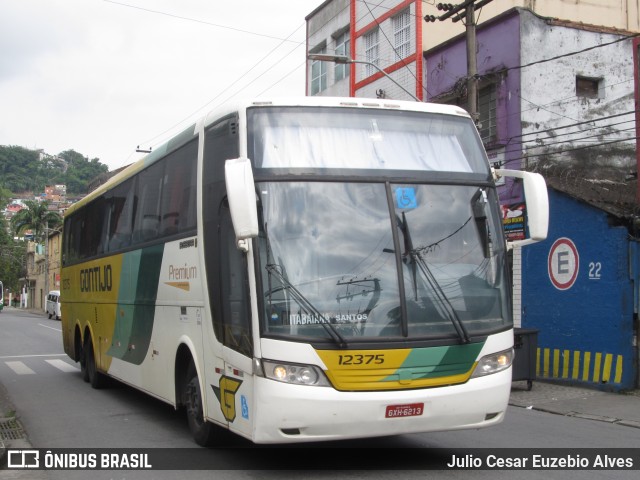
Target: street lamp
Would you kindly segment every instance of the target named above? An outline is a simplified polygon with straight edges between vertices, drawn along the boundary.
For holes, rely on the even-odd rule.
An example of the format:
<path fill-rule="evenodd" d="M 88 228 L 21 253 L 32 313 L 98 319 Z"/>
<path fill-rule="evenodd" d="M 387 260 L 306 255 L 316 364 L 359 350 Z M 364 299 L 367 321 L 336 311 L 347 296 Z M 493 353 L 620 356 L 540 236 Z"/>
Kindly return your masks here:
<path fill-rule="evenodd" d="M 309 54 L 307 59 L 315 61 L 324 61 L 339 64 L 363 64 L 372 66 L 412 98 L 416 101 L 421 101 L 416 96 L 407 90 L 376 64 L 368 61 L 359 60 L 355 60 L 343 55 L 315 54 Z"/>

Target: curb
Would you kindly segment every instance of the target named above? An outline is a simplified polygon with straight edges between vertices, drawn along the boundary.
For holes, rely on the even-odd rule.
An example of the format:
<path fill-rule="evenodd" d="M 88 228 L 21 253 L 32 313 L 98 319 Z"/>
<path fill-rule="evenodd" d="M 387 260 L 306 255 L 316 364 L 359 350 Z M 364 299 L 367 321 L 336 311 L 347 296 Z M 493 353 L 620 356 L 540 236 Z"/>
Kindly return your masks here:
<path fill-rule="evenodd" d="M 615 418 L 589 414 L 570 411 L 571 412 L 560 411 L 550 407 L 523 406 L 522 404 L 516 403 L 510 401 L 509 405 L 514 407 L 543 412 L 563 416 L 578 418 L 625 426 L 633 428 L 640 428 L 640 422 Z"/>

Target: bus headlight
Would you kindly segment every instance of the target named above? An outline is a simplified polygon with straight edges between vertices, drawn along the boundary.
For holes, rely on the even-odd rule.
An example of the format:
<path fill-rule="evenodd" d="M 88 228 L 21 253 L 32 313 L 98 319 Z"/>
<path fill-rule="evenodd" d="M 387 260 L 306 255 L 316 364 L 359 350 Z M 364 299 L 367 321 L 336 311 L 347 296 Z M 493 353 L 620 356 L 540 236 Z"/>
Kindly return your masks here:
<path fill-rule="evenodd" d="M 504 351 L 482 357 L 479 361 L 471 377 L 474 378 L 496 373 L 506 369 L 510 367 L 513 361 L 514 355 L 514 349 L 510 349 Z"/>
<path fill-rule="evenodd" d="M 323 372 L 319 367 L 312 365 L 291 364 L 287 363 L 262 360 L 265 377 L 274 380 L 290 384 L 316 386 L 330 386 Z"/>

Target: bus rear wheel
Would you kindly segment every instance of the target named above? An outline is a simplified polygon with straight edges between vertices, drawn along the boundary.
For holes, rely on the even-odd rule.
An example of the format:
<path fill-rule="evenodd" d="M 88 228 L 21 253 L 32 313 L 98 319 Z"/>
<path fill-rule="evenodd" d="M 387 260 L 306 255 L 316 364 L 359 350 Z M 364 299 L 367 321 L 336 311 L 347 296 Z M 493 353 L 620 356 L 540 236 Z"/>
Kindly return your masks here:
<path fill-rule="evenodd" d="M 215 426 L 204 419 L 203 410 L 203 400 L 200 384 L 195 365 L 191 362 L 187 371 L 185 386 L 184 399 L 189 427 L 195 441 L 198 445 L 208 447 L 213 445 L 216 438 Z"/>
<path fill-rule="evenodd" d="M 95 390 L 103 387 L 105 383 L 105 378 L 97 369 L 91 337 L 87 334 L 84 344 L 83 351 L 86 367 L 86 376 L 88 377 L 88 381 Z"/>
<path fill-rule="evenodd" d="M 76 341 L 77 358 L 79 359 L 81 374 L 83 381 L 89 383 L 89 374 L 87 368 L 86 352 L 84 344 L 79 341 L 79 336 Z"/>

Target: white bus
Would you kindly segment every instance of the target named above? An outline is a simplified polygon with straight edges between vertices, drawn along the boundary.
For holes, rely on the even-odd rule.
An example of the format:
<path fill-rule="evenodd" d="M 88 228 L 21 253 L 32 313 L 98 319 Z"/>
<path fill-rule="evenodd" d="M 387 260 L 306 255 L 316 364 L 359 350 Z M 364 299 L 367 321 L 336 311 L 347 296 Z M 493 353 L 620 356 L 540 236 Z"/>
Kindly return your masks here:
<path fill-rule="evenodd" d="M 505 240 L 494 177 L 477 132 L 468 114 L 457 107 L 385 100 L 306 98 L 291 100 L 245 102 L 207 116 L 67 210 L 64 223 L 62 283 L 62 323 L 65 352 L 81 365 L 84 379 L 97 388 L 109 376 L 185 410 L 196 443 L 215 444 L 223 427 L 257 443 L 303 442 L 494 426 L 503 420 L 509 399 L 513 353 L 513 323 Z M 497 172 L 522 177 L 528 204 L 529 242 L 545 238 L 548 219 L 547 189 L 540 175 L 521 172 Z"/>

